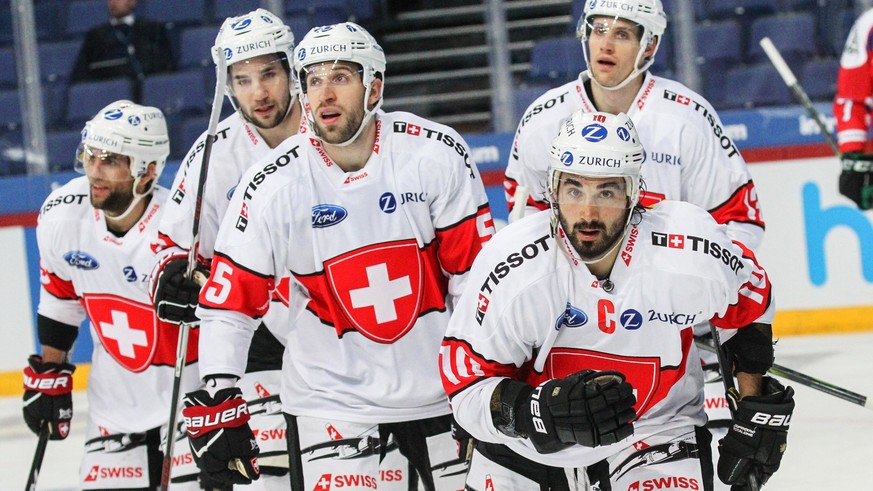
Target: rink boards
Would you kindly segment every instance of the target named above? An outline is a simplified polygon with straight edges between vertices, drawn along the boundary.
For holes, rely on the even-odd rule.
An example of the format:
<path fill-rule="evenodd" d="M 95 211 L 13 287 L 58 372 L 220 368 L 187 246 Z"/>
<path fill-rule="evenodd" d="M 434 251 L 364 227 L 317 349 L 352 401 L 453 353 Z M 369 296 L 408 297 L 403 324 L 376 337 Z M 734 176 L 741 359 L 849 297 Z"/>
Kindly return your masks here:
<path fill-rule="evenodd" d="M 741 124 L 730 124 L 731 114 L 723 115 L 725 125 L 749 163 L 767 225 L 764 241 L 757 252 L 773 283 L 777 304 L 777 317 L 773 329 L 780 335 L 873 330 L 873 212 L 861 213 L 852 202 L 837 193 L 839 166 L 805 119 L 795 110 L 785 115 L 794 131 L 779 131 L 779 146 L 762 146 L 774 140 L 760 142 L 761 135 L 774 134 L 772 130 L 754 125 L 774 125 L 773 113 L 752 121 L 743 113 Z M 35 350 L 35 312 L 39 291 L 38 255 L 35 236 L 36 211 L 51 189 L 75 176 L 72 172 L 47 176 L 0 179 L 0 250 L 6 255 L 0 287 L 0 310 L 3 314 L 4 343 L 0 344 L 0 395 L 21 393 L 20 370 L 27 356 Z M 504 221 L 507 214 L 502 185 L 502 173 L 512 140 L 512 134 L 476 135 L 468 138 L 474 160 L 479 164 L 495 218 Z M 73 354 L 75 363 L 88 363 L 92 348 L 87 330 L 83 328 Z M 177 168 L 177 163 L 166 168 L 161 180 L 168 187 Z"/>

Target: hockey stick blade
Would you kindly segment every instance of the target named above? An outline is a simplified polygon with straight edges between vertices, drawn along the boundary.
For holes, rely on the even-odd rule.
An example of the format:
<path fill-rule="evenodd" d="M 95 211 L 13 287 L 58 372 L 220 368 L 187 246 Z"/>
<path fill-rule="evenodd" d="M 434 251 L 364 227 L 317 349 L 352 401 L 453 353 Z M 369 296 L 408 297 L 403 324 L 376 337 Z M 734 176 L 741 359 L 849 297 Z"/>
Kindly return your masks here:
<path fill-rule="evenodd" d="M 866 396 L 818 379 L 789 368 L 774 363 L 768 372 L 774 375 L 797 383 L 825 393 L 863 407 L 873 410 L 873 402 Z M 697 341 L 697 347 L 710 352 L 716 352 L 715 348 L 703 342 Z"/>
<path fill-rule="evenodd" d="M 216 136 L 216 131 L 223 101 L 227 73 L 225 56 L 223 52 L 214 57 L 218 61 L 216 67 L 216 82 L 210 116 L 203 150 L 202 161 L 195 200 L 195 205 L 192 229 L 192 241 L 188 256 L 187 277 L 192 278 L 196 263 L 200 232 L 200 218 L 202 203 L 202 196 L 204 192 L 212 146 Z M 182 373 L 185 365 L 190 327 L 187 323 L 181 323 L 179 329 L 170 413 L 168 421 L 167 436 L 167 443 L 162 464 L 160 491 L 167 491 L 170 485 L 172 464 L 175 442 L 175 430 L 177 418 Z"/>
<path fill-rule="evenodd" d="M 50 434 L 48 424 L 44 423 L 40 430 L 38 442 L 35 451 L 31 468 L 29 473 L 25 491 L 36 491 L 37 483 L 43 460 Z"/>
<path fill-rule="evenodd" d="M 814 107 L 808 96 L 799 83 L 796 77 L 770 38 L 765 36 L 758 42 L 785 83 L 804 108 L 809 116 L 816 122 L 826 141 L 837 156 L 840 153 L 835 139 L 833 135 L 827 127 L 821 115 Z"/>

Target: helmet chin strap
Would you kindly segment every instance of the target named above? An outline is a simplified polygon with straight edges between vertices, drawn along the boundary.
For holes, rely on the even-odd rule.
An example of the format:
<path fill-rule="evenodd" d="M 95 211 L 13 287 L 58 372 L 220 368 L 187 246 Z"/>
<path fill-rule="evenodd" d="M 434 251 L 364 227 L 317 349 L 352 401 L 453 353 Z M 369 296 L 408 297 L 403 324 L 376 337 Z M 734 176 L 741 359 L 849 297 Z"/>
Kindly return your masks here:
<path fill-rule="evenodd" d="M 136 190 L 141 180 L 141 176 L 134 179 L 132 194 L 133 192 L 133 198 L 127 208 L 122 214 L 115 216 L 109 215 L 104 210 L 104 216 L 109 220 L 117 222 L 126 218 L 133 210 L 142 199 L 150 194 L 154 188 L 154 182 L 145 193 L 140 194 Z"/>
<path fill-rule="evenodd" d="M 368 123 L 369 121 L 382 105 L 383 99 L 380 94 L 379 100 L 371 110 L 366 108 L 368 99 L 372 89 L 372 85 L 367 87 L 364 96 L 364 115 L 358 129 L 350 138 L 343 142 L 339 143 L 331 143 L 331 145 L 338 147 L 345 147 L 354 143 L 360 135 Z M 317 127 L 314 123 L 310 125 L 314 134 L 319 137 Z"/>
<path fill-rule="evenodd" d="M 606 86 L 602 84 L 594 77 L 589 64 L 589 68 L 587 70 L 590 80 L 599 87 L 608 91 L 616 91 L 623 88 L 636 78 L 641 75 L 653 64 L 654 58 L 654 54 L 650 59 L 643 67 L 639 67 L 639 64 L 645 51 L 645 50 L 642 46 L 636 57 L 634 65 L 634 70 L 620 83 L 614 86 Z"/>
<path fill-rule="evenodd" d="M 572 254 L 574 253 L 580 257 L 571 257 L 570 260 L 577 260 L 585 264 L 593 264 L 602 260 L 613 252 L 619 245 L 623 243 L 629 232 L 630 228 L 630 224 L 633 214 L 633 207 L 628 211 L 628 216 L 625 223 L 623 232 L 621 236 L 617 237 L 613 245 L 606 251 L 594 258 L 590 259 L 583 259 L 577 250 L 571 252 L 562 247 L 565 254 Z M 567 233 L 563 228 L 558 217 L 558 213 L 557 204 L 552 204 L 552 215 L 550 220 L 551 224 L 552 237 L 558 240 L 558 229 L 562 230 L 565 237 L 568 237 Z M 573 247 L 571 242 L 569 247 Z"/>

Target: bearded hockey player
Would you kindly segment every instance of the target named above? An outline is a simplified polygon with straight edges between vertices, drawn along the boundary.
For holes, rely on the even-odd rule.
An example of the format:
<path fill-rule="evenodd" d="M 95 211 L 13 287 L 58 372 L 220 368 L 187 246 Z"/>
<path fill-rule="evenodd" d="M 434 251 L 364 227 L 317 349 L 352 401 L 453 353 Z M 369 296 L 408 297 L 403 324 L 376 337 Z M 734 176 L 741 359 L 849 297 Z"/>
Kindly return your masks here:
<path fill-rule="evenodd" d="M 726 483 L 743 486 L 753 473 L 761 484 L 779 467 L 793 405 L 792 390 L 763 375 L 772 363 L 771 324 L 774 308 L 769 277 L 757 263 L 753 253 L 728 235 L 703 208 L 677 201 L 666 201 L 647 209 L 639 205 L 642 186 L 640 174 L 645 151 L 627 114 L 579 112 L 563 123 L 552 144 L 548 188 L 550 210 L 518 220 L 497 234 L 476 260 L 443 343 L 440 365 L 457 422 L 480 441 L 472 458 L 466 489 L 540 490 L 545 489 L 649 489 L 653 482 L 667 483 L 671 489 L 711 489 L 712 470 L 703 400 L 703 380 L 692 324 L 707 318 L 732 337 L 728 343 L 740 390 L 728 394 L 737 414 L 721 445 L 717 474 Z"/>

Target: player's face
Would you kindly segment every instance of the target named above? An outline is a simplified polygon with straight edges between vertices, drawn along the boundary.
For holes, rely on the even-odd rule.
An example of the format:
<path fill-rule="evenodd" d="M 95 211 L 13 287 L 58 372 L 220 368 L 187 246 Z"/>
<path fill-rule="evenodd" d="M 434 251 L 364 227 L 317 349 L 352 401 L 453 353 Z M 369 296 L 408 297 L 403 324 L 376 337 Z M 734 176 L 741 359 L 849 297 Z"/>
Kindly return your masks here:
<path fill-rule="evenodd" d="M 312 65 L 306 68 L 306 89 L 311 111 L 318 134 L 325 142 L 334 144 L 348 141 L 357 131 L 364 119 L 363 99 L 365 91 L 360 67 L 354 63 L 340 62 L 328 62 Z M 370 98 L 377 91 L 375 86 Z"/>
<path fill-rule="evenodd" d="M 288 75 L 278 55 L 268 54 L 235 63 L 229 69 L 229 84 L 238 104 L 246 119 L 257 127 L 264 129 L 271 129 L 282 123 L 288 111 L 291 100 Z"/>
<path fill-rule="evenodd" d="M 97 209 L 101 209 L 109 215 L 118 215 L 126 211 L 133 199 L 133 178 L 130 172 L 130 161 L 129 157 L 85 146 L 83 154 L 80 158 L 84 165 L 84 172 L 90 182 L 90 201 L 92 206 Z"/>
<path fill-rule="evenodd" d="M 620 178 L 588 179 L 571 174 L 564 174 L 559 181 L 555 198 L 558 205 L 560 223 L 569 240 L 582 260 L 592 260 L 600 257 L 614 246 L 616 242 L 622 239 L 629 210 L 625 179 Z"/>
<path fill-rule="evenodd" d="M 590 32 L 588 36 L 590 64 L 590 70 L 596 80 L 604 87 L 612 87 L 624 81 L 635 68 L 636 59 L 640 49 L 640 40 L 641 28 L 636 24 L 623 19 L 618 19 L 606 17 L 593 17 L 590 22 Z"/>

